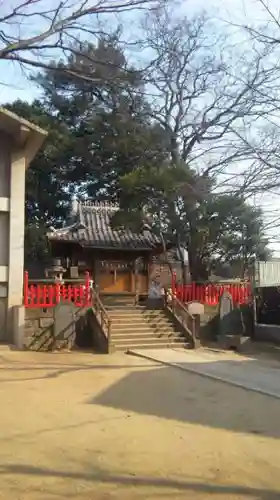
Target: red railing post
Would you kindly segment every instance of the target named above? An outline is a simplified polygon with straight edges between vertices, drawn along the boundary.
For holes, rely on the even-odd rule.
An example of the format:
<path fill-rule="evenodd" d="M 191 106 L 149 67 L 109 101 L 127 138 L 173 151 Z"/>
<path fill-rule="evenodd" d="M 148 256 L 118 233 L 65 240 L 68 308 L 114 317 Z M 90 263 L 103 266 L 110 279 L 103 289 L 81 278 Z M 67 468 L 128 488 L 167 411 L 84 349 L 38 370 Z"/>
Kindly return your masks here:
<path fill-rule="evenodd" d="M 74 305 L 77 307 L 82 307 L 83 305 L 83 285 L 79 284 L 78 286 L 74 286 Z"/>
<path fill-rule="evenodd" d="M 49 288 L 47 285 L 43 285 L 42 288 L 42 301 L 43 307 L 47 307 L 48 303 L 51 303 L 53 294 L 53 288 L 52 284 Z"/>

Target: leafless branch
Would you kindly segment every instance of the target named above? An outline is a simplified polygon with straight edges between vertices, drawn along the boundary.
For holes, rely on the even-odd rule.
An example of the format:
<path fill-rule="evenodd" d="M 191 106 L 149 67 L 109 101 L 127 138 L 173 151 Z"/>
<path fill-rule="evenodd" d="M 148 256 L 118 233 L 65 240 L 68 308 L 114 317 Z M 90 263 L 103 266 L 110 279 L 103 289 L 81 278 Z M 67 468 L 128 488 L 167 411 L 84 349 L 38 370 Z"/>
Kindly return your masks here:
<path fill-rule="evenodd" d="M 215 178 L 218 187 L 229 187 L 231 182 L 231 190 L 244 190 L 249 183 L 249 175 L 244 182 L 243 178 L 249 166 L 256 161 L 256 156 L 249 143 L 241 140 L 240 136 L 256 122 L 264 118 L 275 109 L 275 101 L 268 99 L 274 76 L 273 68 L 265 65 L 267 52 L 252 49 L 249 54 L 235 54 L 233 61 L 227 50 L 227 45 L 224 36 L 214 32 L 210 19 L 204 14 L 196 15 L 192 18 L 184 19 L 177 19 L 166 8 L 149 15 L 144 26 L 146 45 L 154 58 L 147 76 L 154 95 L 151 108 L 151 117 L 165 129 L 169 142 L 170 155 L 174 163 L 182 162 L 196 168 L 202 176 Z M 241 167 L 235 173 L 235 182 L 232 175 L 227 175 L 227 181 L 219 177 L 230 167 L 239 162 Z M 236 184 L 236 178 L 240 174 L 240 180 Z"/>
<path fill-rule="evenodd" d="M 0 9 L 4 12 L 0 18 L 0 59 L 7 60 L 37 68 L 47 66 L 41 60 L 47 49 L 55 59 L 55 51 L 58 51 L 58 57 L 62 55 L 63 51 L 73 51 L 73 35 L 78 41 L 78 36 L 84 33 L 89 40 L 89 36 L 93 41 L 99 30 L 98 23 L 99 17 L 139 10 L 152 10 L 156 8 L 167 0 L 57 0 L 50 6 L 43 0 L 19 0 L 15 6 L 4 3 Z M 86 75 L 80 76 L 86 79 Z"/>

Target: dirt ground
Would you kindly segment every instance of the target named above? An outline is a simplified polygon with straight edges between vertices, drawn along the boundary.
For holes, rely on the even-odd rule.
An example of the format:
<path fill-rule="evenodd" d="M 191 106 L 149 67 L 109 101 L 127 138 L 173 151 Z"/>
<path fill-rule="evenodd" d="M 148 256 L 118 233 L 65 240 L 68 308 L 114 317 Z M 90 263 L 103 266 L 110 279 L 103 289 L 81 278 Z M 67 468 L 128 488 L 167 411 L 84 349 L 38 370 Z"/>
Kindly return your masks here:
<path fill-rule="evenodd" d="M 97 356 L 83 353 L 61 354 L 24 353 L 2 349 L 0 356 L 0 500 L 60 500 L 65 499 L 86 500 L 141 500 L 145 499 L 202 500 L 214 499 L 223 500 L 243 499 L 280 500 L 280 401 L 175 369 L 161 366 L 128 355 Z"/>

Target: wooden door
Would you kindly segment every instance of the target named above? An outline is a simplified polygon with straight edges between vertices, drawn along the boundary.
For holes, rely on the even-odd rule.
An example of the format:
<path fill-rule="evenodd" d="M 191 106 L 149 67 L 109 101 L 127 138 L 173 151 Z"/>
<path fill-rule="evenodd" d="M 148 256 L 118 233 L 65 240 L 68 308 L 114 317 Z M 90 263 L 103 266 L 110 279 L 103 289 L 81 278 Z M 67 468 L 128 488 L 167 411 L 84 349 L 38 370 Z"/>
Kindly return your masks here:
<path fill-rule="evenodd" d="M 148 278 L 147 274 L 141 273 L 139 273 L 136 278 L 137 285 L 137 289 L 138 293 L 143 294 L 149 293 L 148 292 Z"/>
<path fill-rule="evenodd" d="M 114 270 L 110 271 L 106 271 L 101 273 L 99 277 L 99 288 L 100 292 L 111 293 L 131 292 L 131 278 L 130 274 L 127 270 L 125 271 Z"/>

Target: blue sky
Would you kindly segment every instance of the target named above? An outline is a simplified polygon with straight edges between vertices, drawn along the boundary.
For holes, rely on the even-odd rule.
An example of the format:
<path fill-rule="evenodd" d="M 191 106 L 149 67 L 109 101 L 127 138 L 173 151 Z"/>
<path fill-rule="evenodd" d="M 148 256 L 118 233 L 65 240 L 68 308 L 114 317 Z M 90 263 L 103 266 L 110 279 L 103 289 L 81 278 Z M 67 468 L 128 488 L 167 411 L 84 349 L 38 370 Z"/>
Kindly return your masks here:
<path fill-rule="evenodd" d="M 26 100 L 30 102 L 36 97 L 40 95 L 40 91 L 35 84 L 30 82 L 26 73 L 24 73 L 18 65 L 8 62 L 1 61 L 0 103 L 3 104 L 8 102 L 12 102 L 17 99 Z M 244 20 L 244 13 L 250 11 L 250 4 L 255 10 L 255 0 L 246 0 L 246 10 L 244 4 L 245 0 L 226 0 L 226 6 L 221 7 L 221 3 L 217 0 L 207 0 L 207 10 L 213 10 L 213 13 L 222 17 L 222 18 L 235 19 L 241 22 Z M 184 0 L 182 3 L 182 11 L 184 14 L 191 13 L 202 8 L 205 8 L 205 1 L 201 0 Z M 14 4 L 19 4 L 17 0 L 11 0 L 5 3 L 6 10 L 11 2 Z M 26 34 L 34 33 L 33 28 L 24 29 Z M 36 29 L 39 31 L 40 27 L 37 22 Z M 56 0 L 52 0 L 51 3 L 56 3 Z M 1 10 L 3 7 L 3 2 L 1 5 Z"/>
<path fill-rule="evenodd" d="M 223 4 L 220 0 L 207 0 L 207 5 L 205 0 L 184 0 L 182 3 L 182 14 L 187 15 L 188 13 L 192 14 L 197 10 L 207 7 L 207 12 L 212 11 L 213 15 L 221 19 L 226 19 L 239 24 L 257 22 L 262 23 L 265 19 L 258 0 L 225 0 Z M 31 102 L 35 98 L 40 96 L 40 90 L 35 84 L 30 82 L 27 74 L 23 72 L 21 68 L 13 63 L 1 61 L 0 96 L 0 104 L 4 104 L 8 102 L 12 102 L 17 99 L 25 100 Z M 269 196 L 263 195 L 261 200 L 256 200 L 257 203 L 261 202 L 266 215 L 266 220 L 271 220 L 271 211 L 274 211 L 273 218 L 275 217 L 275 210 L 280 210 L 279 194 Z M 272 247 L 280 257 L 280 232 L 273 230 L 269 232 L 269 237 L 279 239 L 279 243 L 273 243 Z M 279 0 L 268 0 L 271 8 L 280 14 L 280 4 Z M 5 0 L 5 4 L 1 3 L 1 8 L 8 8 L 10 3 L 17 4 L 19 0 Z M 40 30 L 40 23 L 37 23 L 35 28 L 29 26 L 26 32 L 34 34 L 34 29 Z M 129 18 L 129 29 L 133 31 L 133 24 L 130 13 Z M 59 0 L 50 0 L 51 3 L 57 3 Z"/>

